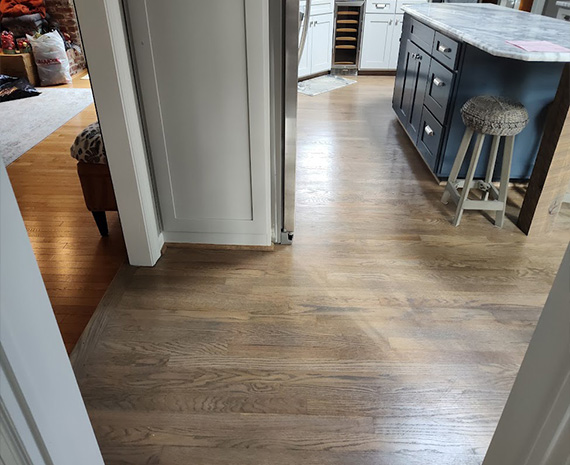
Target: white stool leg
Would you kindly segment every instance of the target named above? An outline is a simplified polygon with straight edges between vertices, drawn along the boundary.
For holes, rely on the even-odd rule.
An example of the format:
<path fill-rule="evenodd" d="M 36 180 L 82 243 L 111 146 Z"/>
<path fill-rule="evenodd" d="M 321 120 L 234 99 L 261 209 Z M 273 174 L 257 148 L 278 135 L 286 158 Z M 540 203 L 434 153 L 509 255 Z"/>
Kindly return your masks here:
<path fill-rule="evenodd" d="M 449 190 L 454 183 L 456 183 L 459 172 L 462 166 L 463 162 L 474 132 L 472 128 L 466 128 L 465 132 L 463 137 L 451 170 L 450 175 L 446 187 L 441 200 L 445 204 L 447 204 L 449 200 L 450 194 Z"/>
<path fill-rule="evenodd" d="M 502 164 L 499 195 L 499 201 L 504 203 L 502 210 L 497 211 L 496 216 L 495 225 L 500 228 L 503 227 L 505 215 L 507 199 L 509 179 L 514 146 L 514 135 L 506 137 Z"/>
<path fill-rule="evenodd" d="M 470 163 L 468 171 L 457 207 L 455 217 L 453 223 L 454 226 L 458 226 L 461 220 L 463 212 L 463 206 L 465 201 L 468 197 L 471 186 L 475 172 L 481 152 L 483 143 L 484 141 L 485 135 L 481 134 L 477 134 L 476 141 L 472 157 Z"/>
<path fill-rule="evenodd" d="M 488 164 L 486 173 L 485 182 L 488 184 L 492 182 L 498 151 L 501 136 L 493 136 L 492 142 Z M 488 200 L 489 195 L 489 191 L 486 191 L 483 200 Z"/>

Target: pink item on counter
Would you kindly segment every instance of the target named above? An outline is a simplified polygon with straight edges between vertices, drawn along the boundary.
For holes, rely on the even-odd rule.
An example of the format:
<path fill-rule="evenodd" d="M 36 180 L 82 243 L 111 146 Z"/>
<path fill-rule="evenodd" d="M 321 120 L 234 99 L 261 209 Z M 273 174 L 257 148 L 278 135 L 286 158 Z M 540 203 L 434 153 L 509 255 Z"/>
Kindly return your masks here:
<path fill-rule="evenodd" d="M 507 40 L 506 42 L 524 50 L 531 52 L 570 52 L 570 49 L 553 43 L 548 41 L 523 41 L 519 40 L 511 41 Z"/>

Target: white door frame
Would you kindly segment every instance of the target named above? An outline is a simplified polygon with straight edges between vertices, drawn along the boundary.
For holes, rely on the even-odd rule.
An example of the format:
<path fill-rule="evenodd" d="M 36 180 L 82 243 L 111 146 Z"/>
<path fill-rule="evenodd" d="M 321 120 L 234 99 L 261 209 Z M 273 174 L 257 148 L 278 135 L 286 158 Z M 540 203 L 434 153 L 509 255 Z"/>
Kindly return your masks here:
<path fill-rule="evenodd" d="M 547 301 L 532 338 L 486 456 L 483 465 L 570 465 L 570 268 L 570 246 L 564 258 Z"/>
<path fill-rule="evenodd" d="M 21 215 L 4 166 L 0 164 L 0 418 L 0 463 L 16 463 L 20 465 L 103 465 L 103 460 L 52 309 Z"/>
<path fill-rule="evenodd" d="M 75 5 L 97 110 L 104 139 L 130 265 L 139 266 L 153 266 L 160 257 L 164 240 L 160 225 L 158 208 L 155 201 L 150 167 L 148 159 L 141 115 L 139 108 L 121 0 L 75 0 Z"/>

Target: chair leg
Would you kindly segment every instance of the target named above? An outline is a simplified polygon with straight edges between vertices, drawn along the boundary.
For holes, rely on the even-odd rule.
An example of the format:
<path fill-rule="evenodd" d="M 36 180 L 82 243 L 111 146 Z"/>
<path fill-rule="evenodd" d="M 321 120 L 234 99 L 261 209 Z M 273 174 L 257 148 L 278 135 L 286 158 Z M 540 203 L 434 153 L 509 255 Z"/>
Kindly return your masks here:
<path fill-rule="evenodd" d="M 453 165 L 450 174 L 445 190 L 441 199 L 442 203 L 447 204 L 449 200 L 450 194 L 449 190 L 452 185 L 456 183 L 459 172 L 461 168 L 470 143 L 474 132 L 471 128 L 466 128 L 465 132 Z"/>
<path fill-rule="evenodd" d="M 481 134 L 477 134 L 476 142 L 465 181 L 457 207 L 455 216 L 453 222 L 453 226 L 459 226 L 463 212 L 463 205 L 468 197 L 475 172 L 481 152 L 483 143 L 486 135 Z"/>
<path fill-rule="evenodd" d="M 108 236 L 108 226 L 105 211 L 92 211 L 92 214 L 101 235 L 101 236 L 105 237 Z"/>
<path fill-rule="evenodd" d="M 495 225 L 500 228 L 503 227 L 507 202 L 508 186 L 510 178 L 510 172 L 514 147 L 514 136 L 506 137 L 502 165 L 499 195 L 499 201 L 503 203 L 503 207 L 502 210 L 497 211 L 496 216 Z"/>
<path fill-rule="evenodd" d="M 492 143 L 490 153 L 485 180 L 485 184 L 491 184 L 493 176 L 497 157 L 500 140 L 501 136 L 493 136 Z M 489 196 L 489 190 L 485 192 L 483 200 L 488 200 Z"/>

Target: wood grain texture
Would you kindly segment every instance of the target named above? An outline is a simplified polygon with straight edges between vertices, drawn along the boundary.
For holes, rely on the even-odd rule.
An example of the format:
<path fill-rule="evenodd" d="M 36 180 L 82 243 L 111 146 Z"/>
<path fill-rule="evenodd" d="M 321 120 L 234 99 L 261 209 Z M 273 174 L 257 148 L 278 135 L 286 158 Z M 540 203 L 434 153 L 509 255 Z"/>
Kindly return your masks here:
<path fill-rule="evenodd" d="M 467 211 L 459 229 L 448 223 L 454 208 L 440 203 L 443 190 L 433 179 L 395 119 L 390 106 L 393 77 L 357 77 L 358 84 L 315 97 L 299 96 L 299 134 L 297 224 L 293 246 L 276 246 L 274 252 L 170 247 L 154 269 L 131 269 L 126 285 L 111 290 L 104 323 L 84 351 L 79 382 L 107 465 L 129 464 L 280 465 L 480 465 L 570 237 L 570 208 L 564 207 L 548 241 L 526 237 L 513 223 L 522 199 L 519 187 L 511 189 L 507 223 L 501 231 L 481 212 Z"/>
<path fill-rule="evenodd" d="M 539 236 L 549 233 L 553 226 L 570 185 L 570 64 L 566 64 L 564 68 L 555 99 L 549 107 L 545 125 L 545 130 L 519 217 L 518 224 L 519 228 L 528 235 Z"/>
<path fill-rule="evenodd" d="M 86 208 L 77 172 L 77 163 L 70 155 L 70 147 L 79 132 L 97 119 L 94 105 L 91 105 L 77 115 L 10 165 L 7 169 L 53 309 L 68 353 L 72 350 L 102 298 L 111 281 L 126 258 L 126 253 L 118 216 L 115 212 L 108 212 L 109 237 L 101 238 L 90 212 Z M 73 78 L 73 83 L 58 88 L 72 87 L 89 88 L 89 81 L 79 79 L 86 73 L 80 73 Z"/>

